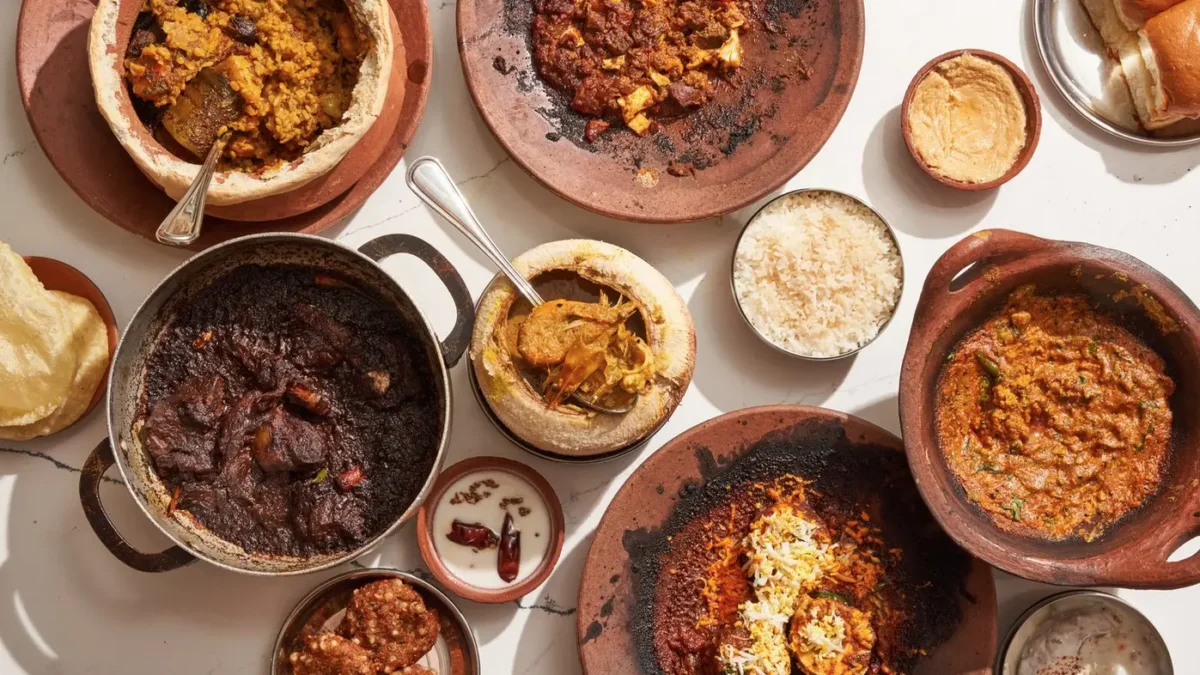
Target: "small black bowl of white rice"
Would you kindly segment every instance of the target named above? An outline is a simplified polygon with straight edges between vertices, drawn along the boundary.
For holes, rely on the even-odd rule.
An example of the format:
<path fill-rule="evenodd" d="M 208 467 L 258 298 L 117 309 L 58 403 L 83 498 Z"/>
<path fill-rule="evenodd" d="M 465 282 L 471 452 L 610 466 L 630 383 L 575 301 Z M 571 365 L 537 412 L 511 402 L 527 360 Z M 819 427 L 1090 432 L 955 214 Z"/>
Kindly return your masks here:
<path fill-rule="evenodd" d="M 778 351 L 797 358 L 821 361 L 845 358 L 858 352 L 877 338 L 894 316 L 904 289 L 903 261 L 895 233 L 876 211 L 854 196 L 828 189 L 807 189 L 786 193 L 770 201 L 751 217 L 735 245 L 732 268 L 732 289 L 740 314 L 758 337 Z"/>

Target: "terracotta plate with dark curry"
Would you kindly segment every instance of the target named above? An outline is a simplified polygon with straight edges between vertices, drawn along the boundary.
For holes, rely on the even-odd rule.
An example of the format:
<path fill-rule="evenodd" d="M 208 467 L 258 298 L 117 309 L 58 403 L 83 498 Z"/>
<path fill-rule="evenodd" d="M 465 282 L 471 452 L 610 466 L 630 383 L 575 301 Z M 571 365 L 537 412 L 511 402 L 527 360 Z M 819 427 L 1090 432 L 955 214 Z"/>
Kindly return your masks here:
<path fill-rule="evenodd" d="M 803 603 L 838 605 L 843 617 L 866 614 L 877 639 L 860 661 L 873 673 L 886 663 L 901 673 L 951 675 L 990 673 L 997 627 L 995 590 L 989 567 L 960 550 L 939 528 L 923 504 L 907 468 L 903 445 L 893 434 L 853 416 L 818 408 L 783 405 L 740 410 L 703 423 L 669 442 L 635 471 L 611 503 L 597 530 L 583 570 L 577 625 L 583 671 L 588 675 L 708 673 L 722 629 L 703 628 L 721 605 L 728 614 L 757 591 L 710 592 L 706 589 L 736 589 L 746 551 L 724 564 L 733 574 L 723 579 L 710 574 L 723 541 L 740 541 L 751 522 L 770 513 L 772 499 L 747 498 L 759 485 L 793 475 L 804 480 L 805 507 L 823 526 L 840 559 L 859 556 L 869 564 L 837 572 L 828 568 L 818 590 L 807 589 Z"/>
<path fill-rule="evenodd" d="M 22 101 L 36 138 L 53 166 L 78 196 L 97 212 L 124 229 L 152 240 L 159 224 L 175 203 L 142 174 L 118 142 L 96 107 L 87 60 L 88 29 L 96 3 L 88 0 L 25 0 L 17 29 L 17 71 Z M 377 123 L 333 171 L 296 190 L 261 200 L 211 210 L 202 235 L 190 248 L 197 250 L 244 235 L 272 231 L 316 233 L 341 223 L 353 215 L 399 163 L 419 124 L 431 82 L 432 40 L 426 4 L 389 0 L 395 21 L 396 49 L 388 100 Z M 142 0 L 126 0 L 122 15 L 131 27 Z"/>
<path fill-rule="evenodd" d="M 461 0 L 458 4 L 458 45 L 469 90 L 487 125 L 516 162 L 549 189 L 577 205 L 607 216 L 640 222 L 671 223 L 692 221 L 730 213 L 776 190 L 805 166 L 825 143 L 842 116 L 857 82 L 864 46 L 864 12 L 862 0 L 763 0 L 765 24 L 744 32 L 742 65 L 724 82 L 718 82 L 714 99 L 688 115 L 661 120 L 661 130 L 640 137 L 617 123 L 590 143 L 583 136 L 588 118 L 572 109 L 569 96 L 550 87 L 538 74 L 532 55 L 533 2 L 526 0 Z"/>

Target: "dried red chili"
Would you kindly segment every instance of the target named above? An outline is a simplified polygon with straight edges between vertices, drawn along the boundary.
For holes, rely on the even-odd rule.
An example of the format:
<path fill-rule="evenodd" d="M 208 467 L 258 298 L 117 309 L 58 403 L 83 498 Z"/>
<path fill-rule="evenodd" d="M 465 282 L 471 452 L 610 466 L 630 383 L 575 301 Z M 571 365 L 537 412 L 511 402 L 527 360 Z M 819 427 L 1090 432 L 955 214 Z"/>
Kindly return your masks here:
<path fill-rule="evenodd" d="M 451 532 L 447 536 L 450 541 L 479 550 L 495 547 L 499 541 L 497 535 L 486 526 L 476 523 L 465 523 L 456 519 L 452 524 Z"/>
<path fill-rule="evenodd" d="M 177 508 L 179 500 L 181 496 L 181 488 L 176 486 L 166 511 L 167 517 L 171 517 Z"/>
<path fill-rule="evenodd" d="M 337 476 L 337 481 L 339 486 L 343 491 L 347 491 L 362 481 L 364 477 L 361 467 L 357 465 Z"/>
<path fill-rule="evenodd" d="M 507 582 L 515 581 L 519 574 L 520 548 L 520 532 L 515 526 L 513 519 L 510 514 L 506 514 L 499 541 L 498 572 L 501 579 Z"/>

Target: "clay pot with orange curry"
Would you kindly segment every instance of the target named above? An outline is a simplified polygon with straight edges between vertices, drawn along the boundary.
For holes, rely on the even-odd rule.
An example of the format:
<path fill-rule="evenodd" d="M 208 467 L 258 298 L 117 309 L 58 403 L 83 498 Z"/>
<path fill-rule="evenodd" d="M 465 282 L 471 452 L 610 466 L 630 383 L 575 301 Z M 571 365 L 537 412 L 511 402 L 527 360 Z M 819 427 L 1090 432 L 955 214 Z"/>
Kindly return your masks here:
<path fill-rule="evenodd" d="M 936 426 L 940 448 L 950 469 L 968 497 L 1003 529 L 1052 540 L 1075 537 L 1091 541 L 1157 491 L 1168 463 L 1172 417 L 1167 401 L 1175 388 L 1161 357 L 1128 331 L 1094 310 L 1086 297 L 1071 295 L 1041 296 L 1032 285 L 1018 288 L 994 317 L 965 337 L 949 355 L 938 382 Z"/>

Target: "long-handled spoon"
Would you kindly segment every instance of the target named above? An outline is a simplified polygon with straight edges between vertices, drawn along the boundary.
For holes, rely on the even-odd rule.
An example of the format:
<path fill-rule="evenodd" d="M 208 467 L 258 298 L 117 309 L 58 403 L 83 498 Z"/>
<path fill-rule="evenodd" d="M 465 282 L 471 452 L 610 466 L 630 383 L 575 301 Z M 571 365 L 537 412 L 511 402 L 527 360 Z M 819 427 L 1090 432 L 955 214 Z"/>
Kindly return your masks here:
<path fill-rule="evenodd" d="M 409 164 L 406 179 L 408 185 L 420 199 L 480 249 L 514 285 L 522 296 L 534 307 L 544 304 L 544 300 L 529 282 L 512 265 L 480 223 L 466 199 L 438 159 L 426 156 L 416 159 Z M 614 409 L 606 408 L 584 398 L 576 393 L 570 399 L 586 408 L 602 413 L 618 415 L 631 411 L 638 400 L 636 394 L 627 407 Z"/>
<path fill-rule="evenodd" d="M 208 189 L 220 157 L 229 137 L 221 131 L 239 116 L 241 108 L 241 97 L 231 86 L 228 78 L 220 69 L 221 65 L 203 69 L 185 89 L 176 102 L 163 116 L 163 126 L 180 145 L 198 157 L 205 156 L 205 161 L 187 191 L 157 229 L 155 239 L 164 244 L 183 246 L 193 243 L 200 235 Z"/>

